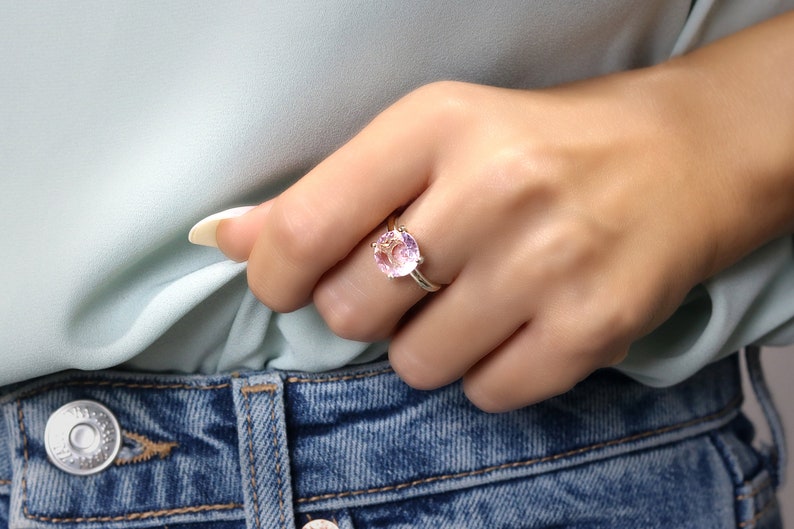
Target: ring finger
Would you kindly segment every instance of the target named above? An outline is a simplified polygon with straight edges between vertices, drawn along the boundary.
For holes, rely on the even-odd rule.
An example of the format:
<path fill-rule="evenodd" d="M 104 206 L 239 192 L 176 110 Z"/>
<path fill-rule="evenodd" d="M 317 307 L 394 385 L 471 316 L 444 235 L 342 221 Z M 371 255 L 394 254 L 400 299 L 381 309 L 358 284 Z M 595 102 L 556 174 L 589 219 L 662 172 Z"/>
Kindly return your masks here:
<path fill-rule="evenodd" d="M 406 313 L 429 293 L 409 276 L 389 278 L 379 268 L 374 259 L 372 243 L 387 231 L 387 226 L 381 225 L 370 233 L 347 257 L 323 276 L 314 290 L 313 301 L 326 322 L 335 333 L 345 338 L 363 341 L 375 341 L 390 336 Z M 416 268 L 430 281 L 442 285 L 449 284 L 462 268 L 468 256 L 455 247 L 456 233 L 450 227 L 454 225 L 443 218 L 444 214 L 429 215 L 424 212 L 434 210 L 426 207 L 430 193 L 426 192 L 395 220 L 395 229 L 405 225 L 405 231 L 417 242 L 423 262 Z M 443 289 L 437 292 L 433 296 L 443 295 Z"/>

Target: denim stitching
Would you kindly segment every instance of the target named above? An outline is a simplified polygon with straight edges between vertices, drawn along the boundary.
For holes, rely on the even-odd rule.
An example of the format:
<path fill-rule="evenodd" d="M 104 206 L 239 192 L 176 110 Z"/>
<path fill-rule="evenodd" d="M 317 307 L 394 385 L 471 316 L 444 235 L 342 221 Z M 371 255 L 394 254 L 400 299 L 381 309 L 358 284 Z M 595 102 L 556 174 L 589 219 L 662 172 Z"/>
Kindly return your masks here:
<path fill-rule="evenodd" d="M 57 389 L 65 387 L 84 386 L 91 386 L 117 388 L 146 389 L 174 389 L 197 390 L 214 390 L 227 388 L 231 385 L 227 383 L 205 386 L 201 386 L 186 384 L 146 384 L 142 383 L 120 382 L 97 380 L 76 380 L 49 384 L 29 391 L 20 395 L 19 399 L 31 397 L 50 390 L 54 388 Z"/>
<path fill-rule="evenodd" d="M 261 392 L 274 393 L 279 387 L 275 384 L 258 384 L 260 385 L 248 386 L 243 386 L 240 391 L 246 396 L 251 393 L 263 393 Z"/>
<path fill-rule="evenodd" d="M 117 466 L 121 466 L 140 463 L 148 461 L 157 456 L 161 459 L 168 457 L 173 449 L 180 445 L 176 442 L 156 442 L 143 435 L 128 431 L 122 430 L 123 436 L 138 444 L 142 449 L 141 453 L 135 454 L 127 459 L 123 459 L 120 455 L 115 459 L 114 464 Z"/>
<path fill-rule="evenodd" d="M 51 523 L 101 523 L 123 521 L 142 520 L 159 517 L 183 514 L 191 514 L 210 511 L 231 510 L 243 508 L 243 505 L 234 503 L 224 504 L 193 506 L 178 508 L 127 514 L 118 516 L 61 518 L 31 515 L 25 512 L 26 518 Z"/>
<path fill-rule="evenodd" d="M 386 368 L 381 370 L 372 372 L 333 377 L 319 378 L 302 378 L 294 376 L 286 379 L 288 383 L 317 383 L 332 382 L 356 380 L 373 377 L 386 374 L 393 373 L 392 368 Z"/>
<path fill-rule="evenodd" d="M 761 493 L 764 489 L 768 488 L 771 484 L 771 479 L 768 479 L 763 482 L 756 488 L 752 490 L 749 494 L 744 494 L 736 496 L 736 500 L 740 501 L 753 498 L 754 497 Z"/>
<path fill-rule="evenodd" d="M 170 384 L 138 383 L 122 381 L 92 380 L 74 380 L 72 381 L 58 382 L 32 389 L 20 395 L 20 399 L 28 398 L 50 390 L 66 387 L 85 386 L 91 386 L 115 388 L 146 389 L 172 389 L 199 390 L 203 391 L 229 388 L 229 382 L 206 386 L 202 386 L 179 383 Z M 286 379 L 291 383 L 315 383 L 345 381 L 367 378 L 394 372 L 391 368 L 386 368 L 379 371 L 342 376 L 322 378 L 302 378 L 294 376 Z"/>
<path fill-rule="evenodd" d="M 771 511 L 777 504 L 776 497 L 773 495 L 770 500 L 766 503 L 762 509 L 758 511 L 752 519 L 738 524 L 738 528 L 743 528 L 754 524 Z M 772 483 L 771 479 L 767 479 L 756 488 L 755 488 L 748 494 L 739 495 L 734 498 L 738 501 L 741 501 L 751 499 L 758 495 L 770 486 Z"/>
<path fill-rule="evenodd" d="M 257 528 L 261 528 L 258 497 L 257 490 L 256 475 L 252 437 L 252 431 L 250 411 L 250 406 L 248 396 L 249 391 L 245 389 L 249 386 L 245 386 L 240 390 L 244 397 L 244 401 L 246 414 L 246 420 L 248 441 L 249 461 L 250 482 L 251 486 L 255 520 Z"/>
<path fill-rule="evenodd" d="M 273 437 L 273 443 L 275 455 L 275 462 L 277 481 L 279 504 L 280 521 L 283 528 L 286 529 L 286 522 L 285 509 L 282 490 L 283 481 L 282 478 L 282 471 L 280 463 L 280 453 L 278 445 L 278 432 L 276 427 L 275 398 L 275 391 L 270 391 L 271 405 L 271 418 Z"/>
<path fill-rule="evenodd" d="M 260 393 L 264 392 L 269 393 L 271 400 L 271 419 L 275 460 L 275 464 L 279 502 L 279 517 L 282 527 L 286 528 L 286 521 L 285 508 L 282 489 L 283 480 L 282 477 L 282 470 L 280 462 L 280 452 L 278 446 L 278 432 L 276 426 L 275 397 L 278 387 L 276 384 L 261 384 L 252 386 L 242 386 L 241 391 L 244 396 L 248 436 L 251 482 L 253 489 L 254 505 L 256 516 L 257 527 L 261 527 L 260 522 L 260 516 L 258 506 L 258 499 L 256 491 L 256 476 L 254 463 L 250 409 L 248 394 L 253 393 Z"/>
<path fill-rule="evenodd" d="M 765 504 L 765 505 L 752 519 L 738 524 L 738 528 L 744 528 L 755 524 L 762 518 L 771 512 L 773 508 L 777 506 L 777 502 L 775 497 L 773 496 L 771 500 Z"/>
<path fill-rule="evenodd" d="M 29 514 L 27 507 L 27 489 L 25 476 L 28 460 L 27 439 L 24 427 L 21 398 L 33 396 L 55 387 L 92 385 L 110 387 L 123 387 L 137 389 L 167 389 L 208 390 L 223 389 L 229 387 L 228 383 L 206 386 L 198 386 L 186 384 L 149 384 L 103 381 L 73 381 L 44 386 L 23 394 L 17 401 L 20 430 L 23 436 L 25 464 L 22 480 L 23 492 L 23 509 L 27 518 L 58 523 L 121 521 L 212 510 L 226 510 L 244 508 L 241 504 L 206 505 L 165 510 L 143 512 L 114 517 L 56 518 L 33 515 Z M 411 487 L 435 482 L 481 475 L 501 470 L 531 466 L 536 464 L 563 459 L 599 449 L 626 443 L 687 427 L 718 418 L 730 412 L 741 400 L 740 396 L 731 401 L 725 408 L 709 416 L 615 440 L 605 442 L 541 458 L 502 464 L 471 471 L 432 477 L 401 484 L 369 489 L 327 494 L 297 499 L 296 503 L 305 503 L 318 500 L 400 490 Z M 318 383 L 357 380 L 394 372 L 390 367 L 382 370 L 368 373 L 324 378 L 308 378 L 288 377 L 286 382 L 295 383 Z M 251 443 L 250 409 L 247 394 L 252 392 L 253 387 L 247 386 L 241 389 L 245 398 L 249 437 L 249 456 L 253 457 Z M 745 527 L 761 518 L 775 503 L 773 498 L 751 521 L 742 523 L 739 527 Z M 282 525 L 284 520 L 282 492 L 279 485 L 279 494 Z M 279 484 L 281 486 L 280 465 L 277 458 L 276 468 Z M 0 480 L 0 484 L 10 484 L 12 480 Z M 254 467 L 252 463 L 252 481 L 255 485 Z M 272 389 L 267 389 L 271 394 L 271 398 L 275 398 Z M 257 526 L 261 525 L 257 511 Z M 275 414 L 275 408 L 271 408 L 271 415 Z M 274 446 L 278 455 L 275 437 Z M 736 499 L 747 499 L 741 496 Z"/>
<path fill-rule="evenodd" d="M 685 428 L 720 418 L 732 412 L 743 401 L 740 394 L 721 410 L 707 416 L 614 440 L 603 442 L 553 455 L 522 461 L 506 463 L 475 470 L 425 478 L 395 485 L 337 493 L 329 493 L 306 498 L 298 498 L 295 503 L 306 503 L 321 500 L 395 491 L 436 482 L 482 475 L 502 470 L 532 466 L 536 464 L 564 459 L 600 449 L 627 443 Z"/>
<path fill-rule="evenodd" d="M 207 386 L 200 386 L 185 384 L 149 384 L 93 380 L 76 380 L 59 383 L 54 383 L 30 390 L 20 395 L 17 400 L 18 408 L 21 408 L 20 401 L 24 398 L 29 398 L 54 388 L 56 389 L 71 386 L 95 386 L 116 388 L 123 387 L 135 389 L 177 389 L 200 390 L 212 390 L 223 389 L 229 387 L 230 383 L 225 383 Z M 13 484 L 11 479 L 0 479 L 0 486 Z"/>
<path fill-rule="evenodd" d="M 26 477 L 29 460 L 28 441 L 24 424 L 24 415 L 21 398 L 17 400 L 19 429 L 23 439 L 23 450 L 24 462 L 21 482 L 23 494 L 23 512 L 25 517 L 29 519 L 52 523 L 76 523 L 109 522 L 144 519 L 171 515 L 195 513 L 218 510 L 230 510 L 243 508 L 242 504 L 233 503 L 209 505 L 191 506 L 126 514 L 117 516 L 61 518 L 31 514 L 28 508 L 27 487 Z"/>
<path fill-rule="evenodd" d="M 18 413 L 17 412 L 19 426 L 23 439 L 23 448 L 24 464 L 21 482 L 23 490 L 23 510 L 26 517 L 29 515 L 27 507 L 27 496 L 26 473 L 29 459 L 28 444 L 24 422 L 24 413 L 22 407 L 21 399 L 17 399 L 17 403 Z"/>

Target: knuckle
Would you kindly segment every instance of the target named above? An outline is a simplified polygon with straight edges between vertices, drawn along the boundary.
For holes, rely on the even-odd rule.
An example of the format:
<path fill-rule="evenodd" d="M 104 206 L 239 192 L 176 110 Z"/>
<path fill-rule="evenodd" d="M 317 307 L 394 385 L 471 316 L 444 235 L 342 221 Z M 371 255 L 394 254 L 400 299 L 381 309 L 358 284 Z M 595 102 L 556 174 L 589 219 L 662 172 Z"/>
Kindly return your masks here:
<path fill-rule="evenodd" d="M 440 80 L 425 84 L 415 89 L 406 96 L 411 99 L 416 99 L 425 102 L 429 101 L 434 104 L 453 98 L 465 91 L 466 87 L 471 86 L 464 82 L 448 80 Z"/>
<path fill-rule="evenodd" d="M 538 250 L 544 258 L 548 259 L 547 264 L 556 270 L 562 271 L 579 270 L 587 270 L 595 261 L 598 241 L 585 222 L 575 217 L 567 217 L 558 219 L 540 230 L 537 238 Z"/>
<path fill-rule="evenodd" d="M 376 341 L 379 337 L 371 326 L 363 313 L 355 307 L 347 303 L 339 302 L 332 304 L 319 303 L 315 302 L 318 311 L 328 327 L 336 335 L 345 339 L 365 342 Z"/>
<path fill-rule="evenodd" d="M 571 366 L 565 381 L 561 381 L 561 388 L 556 388 L 558 394 L 569 390 L 596 370 L 614 365 L 623 359 L 628 351 L 628 342 L 623 334 L 609 327 L 605 321 L 597 326 L 592 327 L 580 337 L 583 341 L 577 344 L 571 344 L 566 352 L 567 364 Z"/>
<path fill-rule="evenodd" d="M 305 200 L 293 200 L 285 197 L 274 209 L 269 224 L 274 243 L 274 249 L 290 264 L 296 267 L 302 267 L 306 263 L 316 260 L 318 249 L 323 248 L 322 241 L 326 237 L 318 220 L 318 212 Z"/>
<path fill-rule="evenodd" d="M 469 401 L 477 408 L 487 413 L 499 413 L 508 411 L 513 408 L 507 404 L 502 396 L 494 394 L 495 392 L 486 389 L 479 385 L 466 383 L 464 378 L 464 393 Z"/>
<path fill-rule="evenodd" d="M 627 357 L 630 349 L 626 346 L 624 347 L 618 348 L 609 352 L 605 359 L 604 363 L 604 367 L 611 367 L 616 366 L 623 362 Z"/>
<path fill-rule="evenodd" d="M 392 367 L 399 377 L 409 386 L 415 389 L 422 390 L 433 390 L 445 385 L 452 381 L 441 374 L 440 370 L 434 369 L 423 360 L 420 355 L 410 353 L 406 351 L 401 351 L 395 347 L 393 343 L 389 351 L 389 359 Z"/>
<path fill-rule="evenodd" d="M 576 385 L 584 376 L 573 378 L 569 378 L 565 377 L 551 381 L 544 389 L 544 392 L 541 398 L 537 399 L 537 401 L 549 399 L 566 393 L 573 389 Z"/>
<path fill-rule="evenodd" d="M 596 343 L 600 344 L 603 351 L 614 351 L 626 348 L 628 343 L 632 341 L 641 323 L 640 311 L 632 309 L 633 305 L 627 302 L 618 302 L 615 298 L 611 301 L 601 303 L 602 312 L 597 324 L 592 332 L 594 337 L 601 337 Z"/>
<path fill-rule="evenodd" d="M 402 380 L 409 386 L 415 389 L 427 391 L 436 389 L 444 385 L 429 373 L 416 370 L 395 368 L 395 371 Z"/>
<path fill-rule="evenodd" d="M 497 176 L 502 176 L 511 180 L 521 176 L 532 176 L 532 181 L 526 181 L 534 187 L 551 187 L 553 183 L 550 173 L 550 156 L 536 143 L 529 139 L 508 143 L 493 152 L 488 161 L 487 169 L 490 175 Z"/>
<path fill-rule="evenodd" d="M 357 291 L 351 288 L 344 278 L 340 279 L 324 279 L 314 290 L 313 299 L 316 309 L 331 331 L 338 336 L 346 339 L 364 342 L 373 342 L 386 338 L 394 324 L 389 321 L 390 313 L 385 313 L 372 306 L 371 298 L 356 295 Z"/>
<path fill-rule="evenodd" d="M 561 188 L 564 182 L 561 177 L 564 173 L 563 167 L 564 161 L 562 156 L 551 146 L 547 145 L 533 137 L 527 137 L 505 143 L 490 156 L 487 162 L 486 170 L 490 180 L 496 184 L 501 184 L 517 195 L 516 200 L 524 202 L 531 198 L 533 203 L 541 198 L 553 197 Z"/>
<path fill-rule="evenodd" d="M 556 162 L 549 160 L 550 156 L 542 152 L 542 148 L 533 145 L 531 140 L 509 141 L 501 144 L 492 152 L 482 157 L 472 169 L 472 175 L 469 182 L 480 191 L 473 194 L 470 207 L 483 211 L 486 215 L 503 215 L 508 211 L 515 219 L 520 219 L 523 224 L 542 228 L 549 224 L 549 213 L 557 210 L 556 206 L 562 203 L 566 191 L 564 182 L 555 171 Z M 481 193 L 482 189 L 486 189 L 488 193 Z"/>
<path fill-rule="evenodd" d="M 252 292 L 254 296 L 267 306 L 271 307 L 269 289 L 262 278 L 266 275 L 257 273 L 254 268 L 250 263 L 246 271 L 249 290 Z"/>
<path fill-rule="evenodd" d="M 321 315 L 329 328 L 334 334 L 344 339 L 360 341 L 366 341 L 367 335 L 366 331 L 362 326 L 360 320 L 352 315 L 349 311 L 344 311 L 336 308 L 329 311 L 320 311 Z"/>
<path fill-rule="evenodd" d="M 545 219 L 535 224 L 532 231 L 525 236 L 526 243 L 521 252 L 517 253 L 511 269 L 518 276 L 524 274 L 524 283 L 549 286 L 555 285 L 554 297 L 567 304 L 578 314 L 589 303 L 598 301 L 603 298 L 602 289 L 599 285 L 603 280 L 603 274 L 599 271 L 599 267 L 603 268 L 606 258 L 600 245 L 603 240 L 591 229 L 586 220 L 568 217 Z"/>
<path fill-rule="evenodd" d="M 247 280 L 249 288 L 256 298 L 269 308 L 277 312 L 284 313 L 292 312 L 305 304 L 303 300 L 294 295 L 288 295 L 276 286 L 272 285 L 268 279 L 271 275 L 257 272 L 257 267 L 249 265 L 247 272 Z"/>
<path fill-rule="evenodd" d="M 464 392 L 473 405 L 485 412 L 492 413 L 500 413 L 509 411 L 534 404 L 557 396 L 566 393 L 574 387 L 575 383 L 563 378 L 555 378 L 539 381 L 531 387 L 525 385 L 510 387 L 504 384 L 498 386 L 478 384 L 464 384 Z"/>
<path fill-rule="evenodd" d="M 408 114 L 421 116 L 423 123 L 435 123 L 435 125 L 450 124 L 448 120 L 455 120 L 468 114 L 472 109 L 470 93 L 477 88 L 465 82 L 443 80 L 430 83 L 422 86 L 409 93 L 401 102 L 406 106 Z"/>

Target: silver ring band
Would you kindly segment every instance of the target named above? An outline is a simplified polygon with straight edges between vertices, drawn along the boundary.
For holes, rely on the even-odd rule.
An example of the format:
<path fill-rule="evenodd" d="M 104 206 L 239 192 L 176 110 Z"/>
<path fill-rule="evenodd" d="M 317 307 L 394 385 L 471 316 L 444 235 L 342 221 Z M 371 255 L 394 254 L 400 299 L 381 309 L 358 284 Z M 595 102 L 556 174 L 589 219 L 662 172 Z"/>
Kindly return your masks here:
<path fill-rule="evenodd" d="M 412 277 L 421 288 L 428 292 L 434 292 L 438 291 L 441 287 L 428 279 L 417 269 L 415 269 L 410 273 L 410 277 Z"/>

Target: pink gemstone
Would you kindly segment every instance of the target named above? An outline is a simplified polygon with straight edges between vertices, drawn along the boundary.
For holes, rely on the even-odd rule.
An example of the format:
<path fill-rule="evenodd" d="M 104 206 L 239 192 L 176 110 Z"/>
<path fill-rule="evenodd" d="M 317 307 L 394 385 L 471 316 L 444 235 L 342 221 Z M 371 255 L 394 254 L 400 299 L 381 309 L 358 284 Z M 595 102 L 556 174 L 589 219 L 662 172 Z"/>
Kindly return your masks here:
<path fill-rule="evenodd" d="M 418 265 L 421 259 L 417 242 L 408 232 L 396 230 L 392 230 L 381 235 L 374 245 L 374 258 L 381 271 L 391 278 L 405 276 L 411 273 Z"/>

